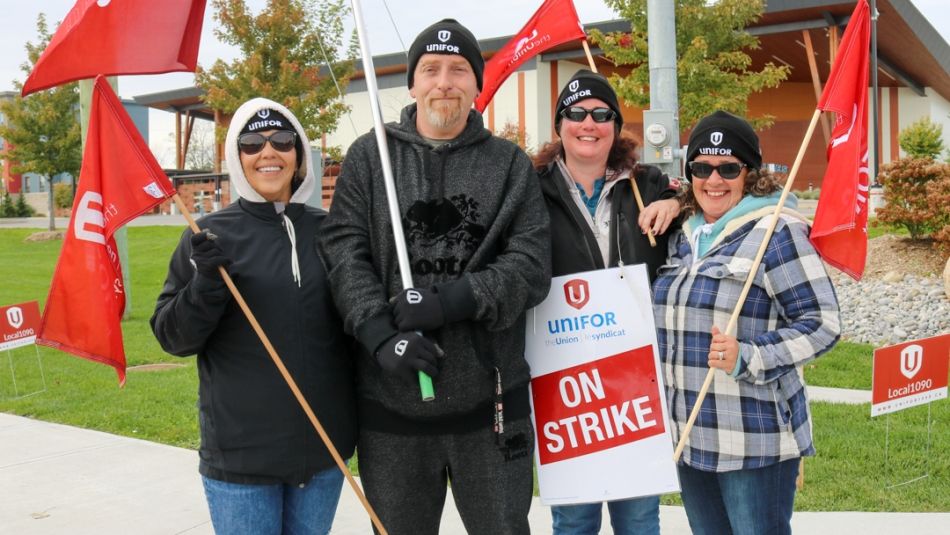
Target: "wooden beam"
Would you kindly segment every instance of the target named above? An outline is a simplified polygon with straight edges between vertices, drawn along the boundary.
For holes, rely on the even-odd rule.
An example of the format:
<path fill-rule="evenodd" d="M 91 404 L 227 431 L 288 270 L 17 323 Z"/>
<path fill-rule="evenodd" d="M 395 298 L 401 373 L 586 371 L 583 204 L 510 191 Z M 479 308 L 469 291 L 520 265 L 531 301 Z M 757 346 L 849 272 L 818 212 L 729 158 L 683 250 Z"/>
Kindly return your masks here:
<path fill-rule="evenodd" d="M 522 149 L 526 149 L 526 140 L 525 125 L 526 117 L 525 108 L 526 104 L 525 87 L 525 77 L 524 72 L 518 72 L 518 126 L 518 143 Z"/>
<path fill-rule="evenodd" d="M 214 173 L 222 173 L 221 165 L 221 161 L 223 157 L 223 144 L 218 140 L 217 131 L 218 126 L 222 126 L 220 113 L 218 110 L 214 110 L 215 138 L 215 150 Z M 233 198 L 230 202 L 236 202 Z"/>
<path fill-rule="evenodd" d="M 191 115 L 191 111 L 187 111 L 185 117 L 185 124 L 186 122 L 183 146 L 182 159 L 183 164 L 187 161 L 187 156 L 190 146 L 190 141 L 195 119 L 195 116 Z M 181 167 L 184 168 L 184 165 Z"/>
<path fill-rule="evenodd" d="M 176 169 L 180 170 L 183 169 L 182 144 L 181 135 L 182 135 L 181 128 L 181 113 L 177 110 L 175 113 L 175 143 L 176 165 Z"/>
<path fill-rule="evenodd" d="M 551 129 L 551 141 L 555 141 L 558 137 L 555 126 L 557 118 L 555 115 L 558 103 L 559 90 L 558 69 L 558 60 L 550 61 L 550 93 L 551 101 L 549 114 L 552 118 Z"/>
<path fill-rule="evenodd" d="M 802 34 L 813 85 L 816 99 L 816 103 L 820 100 L 822 92 L 821 82 L 819 76 L 815 54 L 809 30 L 803 30 Z M 830 128 L 827 115 L 822 114 L 821 119 L 821 124 L 826 147 L 830 141 Z"/>

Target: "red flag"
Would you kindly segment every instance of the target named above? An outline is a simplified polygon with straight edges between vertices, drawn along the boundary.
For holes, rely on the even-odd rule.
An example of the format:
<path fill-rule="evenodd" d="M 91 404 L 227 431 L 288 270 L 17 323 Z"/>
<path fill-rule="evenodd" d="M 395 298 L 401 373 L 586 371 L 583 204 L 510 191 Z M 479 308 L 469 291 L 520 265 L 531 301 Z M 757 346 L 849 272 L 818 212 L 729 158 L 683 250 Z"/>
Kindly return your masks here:
<path fill-rule="evenodd" d="M 868 134 L 867 103 L 868 94 L 870 19 L 867 0 L 859 0 L 849 21 L 828 80 L 818 105 L 821 110 L 835 112 L 836 121 L 828 151 L 828 163 L 811 233 L 811 240 L 825 261 L 858 281 L 862 277 L 866 262 L 869 179 L 867 138 Z"/>
<path fill-rule="evenodd" d="M 60 256 L 54 274 L 36 342 L 114 367 L 118 373 L 120 384 L 124 384 L 126 364 L 120 322 L 125 304 L 123 278 L 113 235 L 119 227 L 173 195 L 175 191 L 104 77 L 98 76 L 94 84 L 87 139 L 76 197 Z"/>
<path fill-rule="evenodd" d="M 59 27 L 45 50 L 36 63 L 22 90 L 23 96 L 61 84 L 102 75 L 156 74 L 170 72 L 195 70 L 206 0 L 78 0 Z"/>
<path fill-rule="evenodd" d="M 546 0 L 521 30 L 486 62 L 483 78 L 483 89 L 475 101 L 475 108 L 481 113 L 485 109 L 495 93 L 512 72 L 529 59 L 548 49 L 569 41 L 586 39 L 586 35 L 576 13 L 572 0 Z"/>

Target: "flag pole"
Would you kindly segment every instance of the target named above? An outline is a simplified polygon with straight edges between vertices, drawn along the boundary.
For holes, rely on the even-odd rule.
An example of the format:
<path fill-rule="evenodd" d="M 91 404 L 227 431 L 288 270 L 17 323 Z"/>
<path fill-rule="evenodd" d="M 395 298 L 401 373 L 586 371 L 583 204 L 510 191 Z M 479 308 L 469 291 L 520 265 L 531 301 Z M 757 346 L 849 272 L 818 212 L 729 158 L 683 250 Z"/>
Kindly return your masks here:
<path fill-rule="evenodd" d="M 374 526 L 383 535 L 387 534 L 374 510 L 355 481 L 344 461 L 293 378 L 229 275 L 223 266 L 219 266 L 219 273 L 239 306 L 263 344 L 267 352 L 313 426 L 369 515 Z M 202 232 L 177 192 L 172 198 L 187 222 L 190 229 L 195 233 Z"/>
<path fill-rule="evenodd" d="M 632 174 L 629 178 L 638 208 L 641 213 L 645 210 L 642 197 L 634 176 Z M 591 69 L 593 72 L 598 73 L 598 70 L 594 61 L 588 42 L 585 37 L 582 41 L 583 48 Z M 657 243 L 652 228 L 647 230 L 647 236 L 651 247 L 656 247 Z"/>
<path fill-rule="evenodd" d="M 386 194 L 402 284 L 404 289 L 414 287 L 401 218 L 398 200 L 379 99 L 378 90 L 373 62 L 370 51 L 360 4 L 359 0 L 352 0 L 353 11 L 360 45 L 363 67 L 374 123 L 374 129 L 383 172 Z M 418 378 L 423 401 L 433 401 L 435 396 L 431 377 L 419 370 Z"/>
<path fill-rule="evenodd" d="M 771 216 L 772 218 L 758 249 L 756 256 L 751 266 L 749 273 L 727 326 L 723 333 L 732 335 L 736 329 L 739 315 L 771 237 L 773 233 L 784 204 L 791 190 L 791 186 L 795 179 L 807 148 L 821 115 L 821 109 L 816 108 L 778 202 Z M 699 411 L 713 379 L 716 368 L 710 368 L 706 376 L 685 426 L 682 431 L 673 456 L 674 463 L 679 461 L 687 439 L 698 415 Z"/>

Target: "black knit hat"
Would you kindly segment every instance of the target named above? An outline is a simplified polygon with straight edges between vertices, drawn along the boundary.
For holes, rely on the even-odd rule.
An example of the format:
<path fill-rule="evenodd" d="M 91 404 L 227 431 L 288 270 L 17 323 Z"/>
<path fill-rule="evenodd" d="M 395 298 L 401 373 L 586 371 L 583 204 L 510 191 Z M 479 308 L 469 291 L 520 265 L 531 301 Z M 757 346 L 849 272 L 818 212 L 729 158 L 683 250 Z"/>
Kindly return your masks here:
<path fill-rule="evenodd" d="M 615 113 L 615 121 L 619 129 L 624 124 L 617 96 L 607 79 L 603 76 L 583 68 L 575 74 L 562 90 L 559 96 L 555 113 L 555 128 L 559 131 L 562 111 L 585 99 L 594 98 L 601 100 Z"/>
<path fill-rule="evenodd" d="M 475 75 L 479 92 L 482 88 L 484 63 L 478 42 L 469 30 L 454 19 L 446 18 L 429 26 L 418 35 L 409 48 L 407 69 L 408 73 L 408 88 L 412 88 L 414 84 L 414 71 L 422 55 L 429 54 L 461 55 L 470 63 Z"/>
<path fill-rule="evenodd" d="M 296 131 L 291 122 L 283 115 L 277 111 L 265 108 L 260 110 L 248 120 L 240 132 L 241 134 L 246 133 L 270 130 L 283 130 Z"/>
<path fill-rule="evenodd" d="M 692 161 L 699 155 L 723 156 L 734 156 L 753 169 L 761 168 L 762 160 L 759 138 L 751 126 L 746 120 L 724 111 L 719 110 L 701 119 L 693 129 L 688 140 L 687 157 L 687 163 Z M 687 179 L 693 179 L 688 164 L 686 170 Z"/>

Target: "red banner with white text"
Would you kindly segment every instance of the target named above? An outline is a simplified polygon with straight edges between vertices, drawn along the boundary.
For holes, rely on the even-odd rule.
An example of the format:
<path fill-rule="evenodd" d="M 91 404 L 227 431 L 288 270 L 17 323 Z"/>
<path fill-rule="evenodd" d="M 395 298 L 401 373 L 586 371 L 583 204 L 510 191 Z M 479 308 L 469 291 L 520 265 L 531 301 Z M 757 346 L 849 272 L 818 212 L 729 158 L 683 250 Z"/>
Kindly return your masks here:
<path fill-rule="evenodd" d="M 95 82 L 91 103 L 88 134 L 78 186 L 69 224 L 54 274 L 37 339 L 38 343 L 116 368 L 120 383 L 124 383 L 126 362 L 120 324 L 125 305 L 125 293 L 121 268 L 113 235 L 119 227 L 175 194 L 172 186 L 104 77 L 98 76 Z"/>

